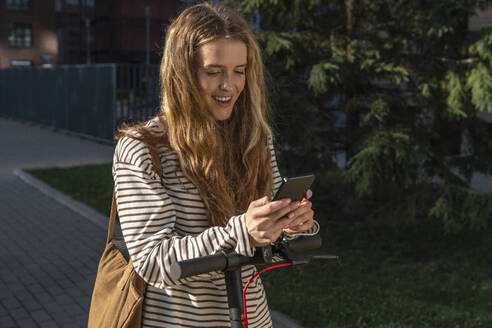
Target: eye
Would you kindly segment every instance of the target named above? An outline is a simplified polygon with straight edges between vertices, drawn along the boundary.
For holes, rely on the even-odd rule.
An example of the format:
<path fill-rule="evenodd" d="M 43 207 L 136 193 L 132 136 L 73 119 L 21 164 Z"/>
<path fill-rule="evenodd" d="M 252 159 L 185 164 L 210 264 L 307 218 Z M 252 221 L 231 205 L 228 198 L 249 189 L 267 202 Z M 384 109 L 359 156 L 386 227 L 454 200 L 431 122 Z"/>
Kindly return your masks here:
<path fill-rule="evenodd" d="M 244 69 L 243 71 L 235 71 L 235 73 L 243 75 L 245 74 L 245 73 Z"/>
<path fill-rule="evenodd" d="M 207 71 L 206 74 L 210 76 L 214 76 L 219 74 L 221 72 L 215 71 Z"/>

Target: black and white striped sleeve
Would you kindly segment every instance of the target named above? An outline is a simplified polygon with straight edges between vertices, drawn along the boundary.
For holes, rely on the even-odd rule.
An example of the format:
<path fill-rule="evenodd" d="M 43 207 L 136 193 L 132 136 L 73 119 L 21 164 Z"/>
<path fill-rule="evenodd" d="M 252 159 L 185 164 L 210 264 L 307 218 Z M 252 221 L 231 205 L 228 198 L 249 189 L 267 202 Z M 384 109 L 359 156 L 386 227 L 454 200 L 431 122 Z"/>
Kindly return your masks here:
<path fill-rule="evenodd" d="M 182 281 L 175 281 L 170 276 L 170 266 L 175 261 L 180 261 L 213 254 L 223 249 L 232 249 L 241 255 L 252 256 L 254 250 L 250 247 L 244 214 L 231 217 L 225 227 L 212 227 L 205 229 L 201 234 L 183 236 L 176 231 L 175 226 L 177 220 L 175 207 L 159 177 L 152 169 L 152 163 L 148 149 L 142 142 L 128 138 L 121 138 L 117 144 L 113 164 L 113 173 L 115 181 L 117 206 L 122 232 L 137 273 L 150 285 L 159 288 L 176 285 L 199 277 L 199 279 L 216 277 L 219 273 L 212 273 L 183 279 Z"/>

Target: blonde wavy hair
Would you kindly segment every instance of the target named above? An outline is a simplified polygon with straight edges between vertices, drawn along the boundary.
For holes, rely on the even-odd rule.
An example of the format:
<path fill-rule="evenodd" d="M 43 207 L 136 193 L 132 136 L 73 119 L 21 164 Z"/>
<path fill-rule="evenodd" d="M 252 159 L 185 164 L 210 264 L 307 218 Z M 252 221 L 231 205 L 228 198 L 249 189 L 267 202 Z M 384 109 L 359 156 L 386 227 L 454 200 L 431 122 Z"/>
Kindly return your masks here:
<path fill-rule="evenodd" d="M 230 8 L 203 3 L 185 9 L 169 27 L 166 34 L 164 52 L 160 68 L 161 92 L 161 112 L 158 116 L 161 122 L 165 125 L 167 133 L 165 137 L 155 138 L 143 124 L 122 129 L 118 138 L 124 135 L 133 136 L 136 130 L 151 148 L 158 143 L 167 144 L 177 152 L 182 172 L 197 188 L 205 204 L 209 225 L 226 225 L 231 216 L 245 213 L 251 201 L 272 194 L 272 181 L 271 156 L 267 144 L 272 135 L 271 127 L 268 122 L 266 93 L 262 60 L 259 47 L 246 21 Z M 242 41 L 247 47 L 247 62 L 245 87 L 234 106 L 231 116 L 226 121 L 217 121 L 207 107 L 197 78 L 198 66 L 198 48 L 206 43 L 222 38 Z"/>

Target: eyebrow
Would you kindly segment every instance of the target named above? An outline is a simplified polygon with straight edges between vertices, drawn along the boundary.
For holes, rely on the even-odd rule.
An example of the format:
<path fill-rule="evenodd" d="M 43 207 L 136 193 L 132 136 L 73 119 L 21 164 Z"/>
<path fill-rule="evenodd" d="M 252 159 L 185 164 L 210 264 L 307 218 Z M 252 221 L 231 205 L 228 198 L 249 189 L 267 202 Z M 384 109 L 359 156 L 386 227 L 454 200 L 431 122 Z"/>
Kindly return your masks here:
<path fill-rule="evenodd" d="M 204 65 L 203 68 L 222 68 L 227 67 L 223 65 L 211 64 L 209 65 Z M 241 67 L 245 67 L 248 65 L 246 64 L 243 64 L 235 66 L 236 68 L 240 67 L 243 68 Z"/>

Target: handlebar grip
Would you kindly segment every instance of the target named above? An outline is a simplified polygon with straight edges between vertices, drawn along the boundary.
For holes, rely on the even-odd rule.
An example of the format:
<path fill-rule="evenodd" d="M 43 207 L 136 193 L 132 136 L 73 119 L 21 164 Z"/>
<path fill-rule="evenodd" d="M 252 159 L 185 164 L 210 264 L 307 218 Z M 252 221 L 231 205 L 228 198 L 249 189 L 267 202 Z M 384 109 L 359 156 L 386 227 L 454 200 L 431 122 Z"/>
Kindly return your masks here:
<path fill-rule="evenodd" d="M 227 265 L 227 259 L 224 252 L 215 254 L 194 259 L 186 260 L 178 262 L 172 262 L 171 267 L 170 274 L 171 278 L 175 280 L 210 272 L 215 271 L 221 271 L 225 269 Z"/>
<path fill-rule="evenodd" d="M 295 239 L 291 240 L 288 241 L 289 248 L 294 251 L 297 252 L 301 252 L 314 249 L 320 248 L 322 244 L 322 240 L 320 236 L 317 234 L 316 235 L 310 236 L 300 236 Z"/>

